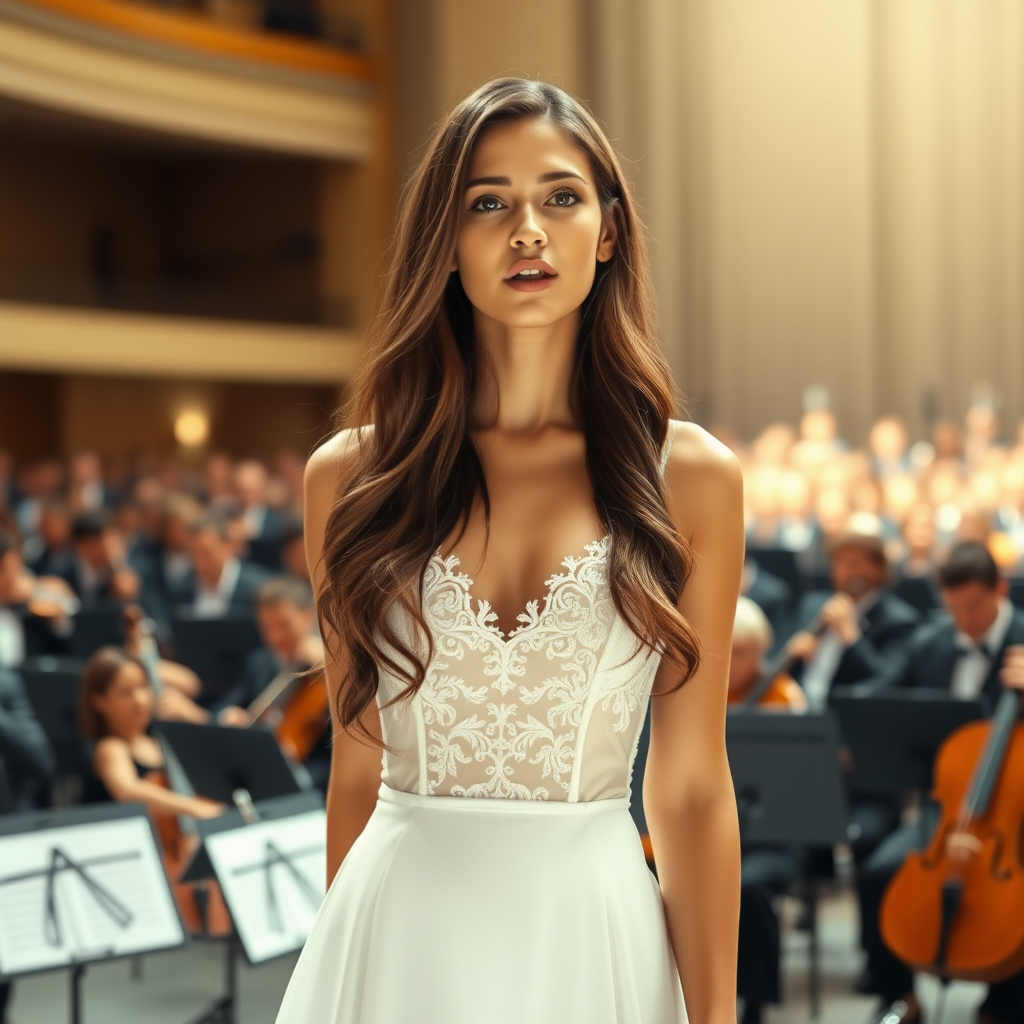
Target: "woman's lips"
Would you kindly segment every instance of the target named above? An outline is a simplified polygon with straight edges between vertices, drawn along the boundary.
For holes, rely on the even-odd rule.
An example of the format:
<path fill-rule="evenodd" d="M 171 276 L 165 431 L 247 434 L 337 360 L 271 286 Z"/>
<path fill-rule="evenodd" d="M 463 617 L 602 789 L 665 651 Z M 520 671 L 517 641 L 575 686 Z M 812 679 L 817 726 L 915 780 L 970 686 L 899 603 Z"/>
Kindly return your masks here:
<path fill-rule="evenodd" d="M 555 277 L 541 275 L 532 277 L 515 277 L 504 280 L 507 285 L 518 291 L 525 292 L 534 292 L 543 290 L 552 284 L 555 279 Z"/>

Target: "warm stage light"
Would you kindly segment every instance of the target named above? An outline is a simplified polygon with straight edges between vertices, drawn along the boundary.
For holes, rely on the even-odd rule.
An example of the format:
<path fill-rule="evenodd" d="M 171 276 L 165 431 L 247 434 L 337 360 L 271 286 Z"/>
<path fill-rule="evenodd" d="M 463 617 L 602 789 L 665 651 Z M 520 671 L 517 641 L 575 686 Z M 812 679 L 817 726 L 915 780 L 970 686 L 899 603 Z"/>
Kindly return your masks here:
<path fill-rule="evenodd" d="M 174 427 L 175 437 L 180 444 L 187 446 L 195 446 L 200 445 L 208 439 L 210 426 L 208 417 L 204 412 L 196 410 L 185 410 L 178 414 L 175 420 Z"/>

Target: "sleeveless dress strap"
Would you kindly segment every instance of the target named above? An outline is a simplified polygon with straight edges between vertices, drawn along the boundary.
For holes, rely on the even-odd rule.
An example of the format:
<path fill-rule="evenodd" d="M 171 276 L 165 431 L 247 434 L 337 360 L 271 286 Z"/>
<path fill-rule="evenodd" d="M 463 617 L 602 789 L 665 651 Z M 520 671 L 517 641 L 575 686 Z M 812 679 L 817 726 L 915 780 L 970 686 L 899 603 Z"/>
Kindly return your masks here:
<path fill-rule="evenodd" d="M 670 419 L 666 438 L 662 448 L 659 469 L 659 474 L 663 477 L 667 463 L 668 457 L 673 444 L 676 430 L 676 421 Z"/>

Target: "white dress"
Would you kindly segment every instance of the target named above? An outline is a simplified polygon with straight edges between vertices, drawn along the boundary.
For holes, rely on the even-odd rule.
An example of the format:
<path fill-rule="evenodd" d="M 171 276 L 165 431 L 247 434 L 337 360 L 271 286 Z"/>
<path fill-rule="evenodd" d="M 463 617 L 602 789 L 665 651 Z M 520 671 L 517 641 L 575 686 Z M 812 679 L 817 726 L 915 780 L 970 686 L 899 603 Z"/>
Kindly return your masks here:
<path fill-rule="evenodd" d="M 641 647 L 613 606 L 607 580 L 608 535 L 562 562 L 563 572 L 550 577 L 543 602 L 531 602 L 507 637 L 493 623 L 494 613 L 471 595 L 472 579 L 457 570 L 458 558 L 434 555 L 424 576 L 423 608 L 436 648 L 420 691 L 381 712 L 383 737 L 399 754 L 382 756 L 382 780 L 375 809 L 334 878 L 289 982 L 277 1024 L 685 1024 L 686 1014 L 657 881 L 648 866 L 628 807 L 633 762 L 660 656 Z M 378 706 L 404 689 L 404 682 L 382 672 Z M 394 605 L 392 622 L 410 640 L 414 634 Z"/>

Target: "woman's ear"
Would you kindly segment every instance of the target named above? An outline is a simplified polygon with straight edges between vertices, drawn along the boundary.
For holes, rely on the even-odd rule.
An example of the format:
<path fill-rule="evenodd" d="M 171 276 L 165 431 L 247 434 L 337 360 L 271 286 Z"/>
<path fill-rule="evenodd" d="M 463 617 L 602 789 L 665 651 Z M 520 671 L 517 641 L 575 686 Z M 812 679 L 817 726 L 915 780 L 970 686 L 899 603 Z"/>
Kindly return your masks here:
<path fill-rule="evenodd" d="M 611 259 L 615 252 L 617 239 L 617 230 L 616 219 L 612 213 L 607 213 L 603 218 L 602 229 L 597 248 L 596 257 L 599 262 L 606 262 Z"/>

